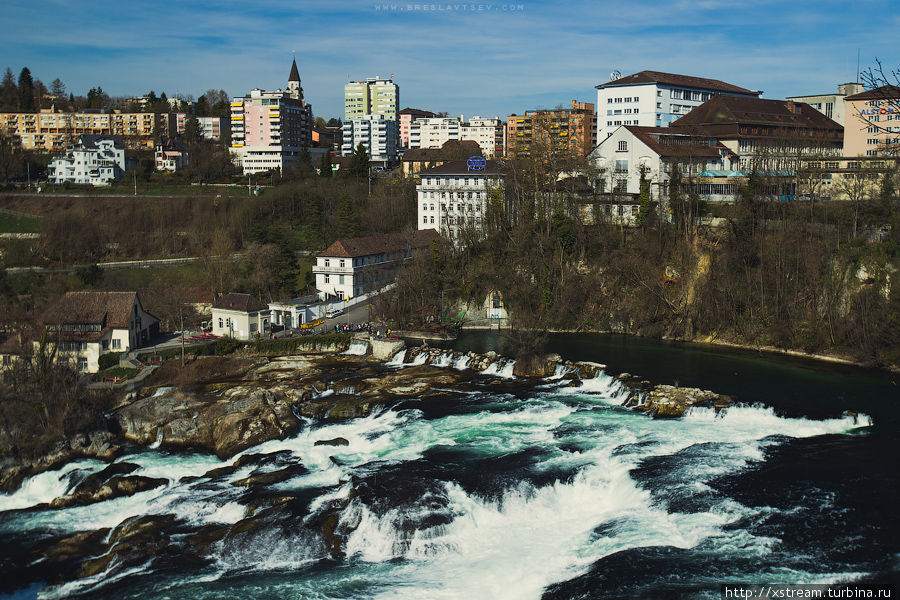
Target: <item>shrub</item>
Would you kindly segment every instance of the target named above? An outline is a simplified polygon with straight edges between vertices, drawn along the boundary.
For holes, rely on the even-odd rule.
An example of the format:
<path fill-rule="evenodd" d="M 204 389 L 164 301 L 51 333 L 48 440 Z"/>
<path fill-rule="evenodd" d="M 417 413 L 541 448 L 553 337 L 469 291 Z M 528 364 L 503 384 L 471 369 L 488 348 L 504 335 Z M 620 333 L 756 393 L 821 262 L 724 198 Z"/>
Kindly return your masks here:
<path fill-rule="evenodd" d="M 117 352 L 111 352 L 103 354 L 99 357 L 98 362 L 99 370 L 103 371 L 112 367 L 117 367 L 119 364 L 121 353 Z"/>

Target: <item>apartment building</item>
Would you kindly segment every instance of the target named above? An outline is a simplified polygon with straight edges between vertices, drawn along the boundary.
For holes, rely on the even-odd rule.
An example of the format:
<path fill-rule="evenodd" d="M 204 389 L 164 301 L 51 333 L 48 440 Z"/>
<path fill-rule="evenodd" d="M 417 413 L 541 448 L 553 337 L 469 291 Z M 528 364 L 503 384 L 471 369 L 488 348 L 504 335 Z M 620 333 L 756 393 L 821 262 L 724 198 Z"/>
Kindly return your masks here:
<path fill-rule="evenodd" d="M 529 156 L 536 154 L 543 156 L 566 154 L 573 156 L 586 156 L 596 144 L 595 131 L 596 118 L 593 104 L 572 100 L 571 107 L 567 109 L 538 110 L 528 111 L 522 116 L 512 115 L 507 118 L 506 123 L 505 151 L 507 156 Z"/>
<path fill-rule="evenodd" d="M 120 136 L 80 135 L 73 146 L 64 154 L 53 159 L 48 168 L 48 179 L 50 183 L 59 184 L 66 182 L 99 186 L 104 186 L 123 178 L 125 170 L 125 145 Z"/>
<path fill-rule="evenodd" d="M 846 110 L 843 144 L 843 153 L 845 157 L 864 156 L 872 157 L 883 156 L 896 156 L 900 150 L 900 87 L 888 85 L 848 96 L 844 99 Z"/>
<path fill-rule="evenodd" d="M 432 112 L 408 107 L 399 111 L 398 121 L 399 125 L 399 142 L 401 148 L 409 148 L 409 139 L 410 127 L 413 121 L 419 119 L 436 117 L 437 115 Z"/>
<path fill-rule="evenodd" d="M 460 139 L 460 118 L 454 117 L 433 117 L 431 118 L 419 118 L 411 123 L 409 130 L 408 148 L 412 149 L 425 148 L 439 148 L 447 141 Z"/>
<path fill-rule="evenodd" d="M 212 116 L 202 117 L 197 116 L 200 129 L 201 138 L 220 141 L 230 133 L 231 127 L 231 122 L 229 118 Z M 185 130 L 185 122 L 191 115 L 187 113 L 180 112 L 167 114 L 168 120 L 168 134 L 171 138 L 174 134 L 183 135 Z"/>
<path fill-rule="evenodd" d="M 252 90 L 248 96 L 234 98 L 231 104 L 232 151 L 240 160 L 244 174 L 280 169 L 296 161 L 304 149 L 311 147 L 313 118 L 311 106 L 305 101 L 296 62 L 293 61 L 286 90 L 266 91 L 259 89 Z"/>
<path fill-rule="evenodd" d="M 461 243 L 465 233 L 482 231 L 487 216 L 488 204 L 491 195 L 502 188 L 503 176 L 500 162 L 473 157 L 468 160 L 455 160 L 420 172 L 421 181 L 417 186 L 418 230 L 436 229 L 456 243 Z"/>
<path fill-rule="evenodd" d="M 497 117 L 491 118 L 483 118 L 479 116 L 473 116 L 467 121 L 460 124 L 460 141 L 474 141 L 479 145 L 485 158 L 500 158 L 504 153 L 505 123 Z"/>
<path fill-rule="evenodd" d="M 842 126 L 844 126 L 846 117 L 845 100 L 847 96 L 858 94 L 864 91 L 864 86 L 860 83 L 845 83 L 839 85 L 837 93 L 817 94 L 790 97 L 786 98 L 795 102 L 800 102 L 808 104 L 815 109 Z"/>
<path fill-rule="evenodd" d="M 78 112 L 60 112 L 52 108 L 42 110 L 38 113 L 0 113 L 0 128 L 5 136 L 18 139 L 22 149 L 55 152 L 64 151 L 80 135 L 115 135 L 121 137 L 129 149 L 140 149 L 153 148 L 155 136 L 167 134 L 166 115 L 147 113 L 126 113 L 96 109 L 88 109 Z"/>
<path fill-rule="evenodd" d="M 370 164 L 385 168 L 389 167 L 396 161 L 398 148 L 397 129 L 395 121 L 390 121 L 383 115 L 370 114 L 347 120 L 343 124 L 341 154 L 350 157 L 361 143 L 369 156 Z"/>
<path fill-rule="evenodd" d="M 654 71 L 643 71 L 624 77 L 617 77 L 617 72 L 609 82 L 595 86 L 597 90 L 597 108 L 596 141 L 601 141 L 610 135 L 618 126 L 631 125 L 650 127 L 666 127 L 671 123 L 713 97 L 719 95 L 731 95 L 743 97 L 758 97 L 763 92 L 746 89 L 720 80 Z"/>
<path fill-rule="evenodd" d="M 360 81 L 351 81 L 344 86 L 345 106 L 345 120 L 351 119 L 368 115 L 382 115 L 388 120 L 396 122 L 398 118 L 399 102 L 399 86 L 390 79 L 383 79 L 376 77 Z"/>

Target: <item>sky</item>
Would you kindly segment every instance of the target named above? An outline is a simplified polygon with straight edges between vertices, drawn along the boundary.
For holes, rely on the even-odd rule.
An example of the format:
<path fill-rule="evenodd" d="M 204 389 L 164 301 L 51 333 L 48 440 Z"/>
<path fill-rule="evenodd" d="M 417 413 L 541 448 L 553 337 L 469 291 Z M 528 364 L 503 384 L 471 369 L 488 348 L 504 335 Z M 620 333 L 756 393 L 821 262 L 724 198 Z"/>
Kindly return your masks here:
<path fill-rule="evenodd" d="M 235 97 L 255 88 L 284 90 L 292 57 L 296 57 L 305 94 L 316 116 L 343 117 L 343 85 L 349 80 L 391 76 L 400 88 L 400 105 L 456 115 L 492 117 L 569 104 L 574 99 L 596 103 L 596 85 L 607 82 L 614 70 L 626 75 L 646 69 L 719 79 L 778 98 L 836 91 L 837 84 L 857 79 L 857 55 L 861 69 L 873 67 L 877 58 L 889 69 L 900 68 L 900 0 L 819 0 L 815 3 L 775 0 L 620 0 L 448 2 L 266 0 L 262 2 L 203 1 L 57 0 L 5 0 L 0 41 L 0 70 L 10 66 L 16 75 L 26 66 L 47 85 L 57 77 L 78 96 L 99 85 L 112 96 L 136 96 L 151 91 L 197 97 L 209 89 L 223 89 Z"/>

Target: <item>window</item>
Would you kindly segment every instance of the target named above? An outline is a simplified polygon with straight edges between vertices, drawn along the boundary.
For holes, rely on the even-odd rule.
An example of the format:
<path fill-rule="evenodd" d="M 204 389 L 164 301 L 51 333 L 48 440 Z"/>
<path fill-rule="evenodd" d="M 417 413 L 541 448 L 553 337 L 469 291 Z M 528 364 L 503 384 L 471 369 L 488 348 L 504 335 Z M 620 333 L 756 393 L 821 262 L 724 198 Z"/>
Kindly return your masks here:
<path fill-rule="evenodd" d="M 345 276 L 343 275 L 339 275 L 339 282 L 338 280 L 339 285 L 343 285 L 345 282 Z"/>
<path fill-rule="evenodd" d="M 427 224 L 428 222 L 428 218 L 427 216 L 423 216 L 423 224 Z"/>
<path fill-rule="evenodd" d="M 257 330 L 257 324 L 255 323 L 250 323 L 250 332 L 251 334 L 256 332 Z"/>
<path fill-rule="evenodd" d="M 627 141 L 623 140 L 618 142 L 618 150 L 616 151 L 623 152 L 628 150 L 627 145 L 628 147 Z"/>
<path fill-rule="evenodd" d="M 345 261 L 344 259 L 340 259 L 339 263 L 339 267 L 342 268 L 346 267 L 345 266 Z"/>
<path fill-rule="evenodd" d="M 330 260 L 326 258 L 325 260 L 324 258 L 324 267 L 330 267 Z"/>
<path fill-rule="evenodd" d="M 330 283 L 330 276 L 329 274 L 325 274 L 324 277 L 324 283 L 326 283 L 326 284 Z"/>
<path fill-rule="evenodd" d="M 114 350 L 117 349 L 121 349 L 121 340 L 113 337 L 112 342 L 112 347 Z"/>
<path fill-rule="evenodd" d="M 616 160 L 616 171 L 619 172 L 627 172 L 628 170 L 628 161 L 626 160 Z"/>

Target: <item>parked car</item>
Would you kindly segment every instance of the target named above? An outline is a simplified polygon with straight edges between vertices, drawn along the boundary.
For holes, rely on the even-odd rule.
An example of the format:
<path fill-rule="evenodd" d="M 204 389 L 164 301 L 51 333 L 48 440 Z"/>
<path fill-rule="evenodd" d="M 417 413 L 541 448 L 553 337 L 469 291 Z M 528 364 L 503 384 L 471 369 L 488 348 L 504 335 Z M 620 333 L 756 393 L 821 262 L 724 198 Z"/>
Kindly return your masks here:
<path fill-rule="evenodd" d="M 339 309 L 329 309 L 326 313 L 326 318 L 330 318 L 329 319 L 337 317 L 342 315 L 346 312 L 345 311 L 344 309 L 337 308 Z"/>

